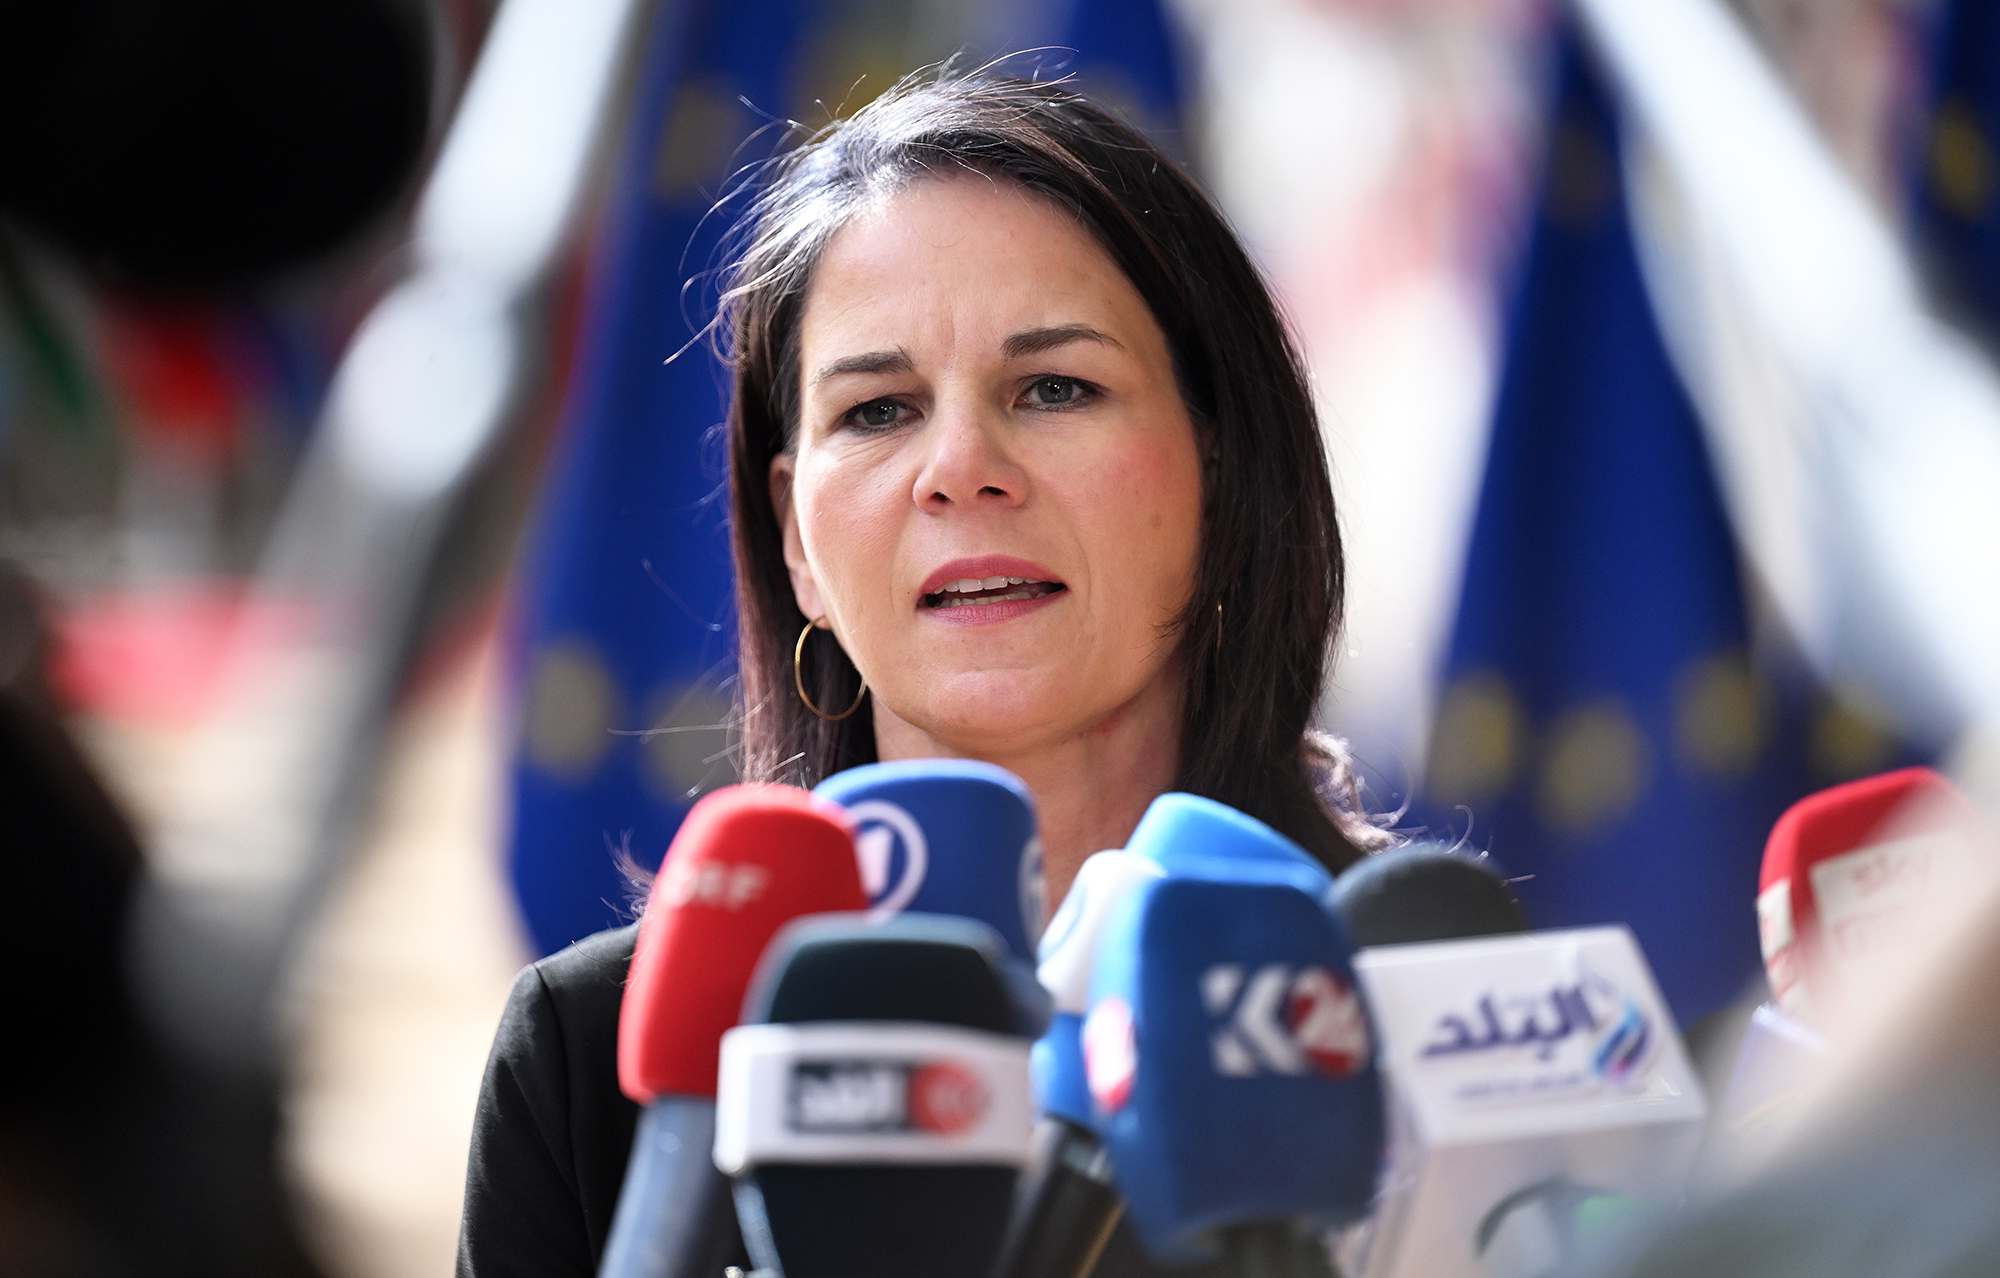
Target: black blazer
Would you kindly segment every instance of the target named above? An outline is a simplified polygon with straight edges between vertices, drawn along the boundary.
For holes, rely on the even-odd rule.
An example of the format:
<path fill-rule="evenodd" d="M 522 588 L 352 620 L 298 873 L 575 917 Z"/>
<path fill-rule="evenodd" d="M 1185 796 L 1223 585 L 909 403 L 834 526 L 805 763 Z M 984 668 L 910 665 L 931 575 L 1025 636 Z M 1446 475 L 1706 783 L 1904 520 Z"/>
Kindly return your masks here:
<path fill-rule="evenodd" d="M 637 936 L 637 924 L 593 936 L 528 967 L 516 979 L 490 1054 L 475 1118 L 457 1263 L 458 1278 L 593 1278 L 606 1241 L 631 1147 L 639 1107 L 619 1091 L 616 1074 L 617 1023 L 623 986 Z"/>

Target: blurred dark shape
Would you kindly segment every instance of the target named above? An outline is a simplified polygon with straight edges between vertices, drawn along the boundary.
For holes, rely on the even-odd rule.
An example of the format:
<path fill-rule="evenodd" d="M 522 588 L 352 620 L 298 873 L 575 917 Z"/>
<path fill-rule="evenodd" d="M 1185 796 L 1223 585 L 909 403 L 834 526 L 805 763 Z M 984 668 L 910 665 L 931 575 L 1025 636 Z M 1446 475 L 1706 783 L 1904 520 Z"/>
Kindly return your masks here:
<path fill-rule="evenodd" d="M 125 986 L 124 919 L 142 862 L 137 837 L 59 718 L 42 669 L 51 646 L 32 581 L 0 560 L 0 876 L 0 965 L 7 995 L 6 1050 L 0 1052 L 0 1276 L 64 1278 L 134 1275 L 314 1275 L 288 1215 L 277 1162 L 278 1094 L 269 1080 L 223 1077 L 176 1059 L 148 1034 Z"/>
<path fill-rule="evenodd" d="M 0 205 L 80 256 L 93 271 L 141 288 L 190 289 L 244 283 L 318 258 L 363 230 L 406 189 L 424 146 L 430 109 L 431 45 L 418 6 L 394 0 L 71 0 L 16 4 L 0 12 Z"/>
<path fill-rule="evenodd" d="M 34 1051 L 0 1053 L 0 1107 L 50 1085 L 88 1085 L 124 1053 L 115 1025 L 126 1017 L 116 931 L 140 860 L 138 842 L 60 721 L 44 673 L 52 642 L 42 623 L 34 584 L 14 566 L 0 561 L 0 817 L 6 831 L 6 890 L 0 893 L 0 943 L 8 956 L 4 966 L 17 991 L 11 1002 L 16 1029 L 41 1045 Z"/>

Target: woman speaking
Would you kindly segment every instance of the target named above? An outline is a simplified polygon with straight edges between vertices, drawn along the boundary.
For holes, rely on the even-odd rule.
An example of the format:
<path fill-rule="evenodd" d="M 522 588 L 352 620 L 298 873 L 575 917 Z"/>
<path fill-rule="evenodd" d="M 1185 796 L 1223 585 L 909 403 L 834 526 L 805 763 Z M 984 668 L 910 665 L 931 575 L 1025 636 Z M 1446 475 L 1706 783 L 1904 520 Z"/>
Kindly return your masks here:
<path fill-rule="evenodd" d="M 1037 796 L 1051 905 L 1093 851 L 1123 845 L 1152 798 L 1172 789 L 1208 796 L 1264 820 L 1338 871 L 1387 837 L 1364 819 L 1338 744 L 1309 730 L 1340 616 L 1343 560 L 1328 470 L 1305 373 L 1266 286 L 1208 197 L 1140 133 L 1063 87 L 971 76 L 903 86 L 783 158 L 748 218 L 723 302 L 735 376 L 729 420 L 744 779 L 811 786 L 846 767 L 883 760 L 952 756 L 990 761 L 1019 775 Z M 497 1037 L 476 1122 L 459 1273 L 594 1274 L 615 1206 L 637 1111 L 618 1091 L 614 1059 L 619 991 L 634 939 L 628 928 L 589 939 L 522 974 Z"/>

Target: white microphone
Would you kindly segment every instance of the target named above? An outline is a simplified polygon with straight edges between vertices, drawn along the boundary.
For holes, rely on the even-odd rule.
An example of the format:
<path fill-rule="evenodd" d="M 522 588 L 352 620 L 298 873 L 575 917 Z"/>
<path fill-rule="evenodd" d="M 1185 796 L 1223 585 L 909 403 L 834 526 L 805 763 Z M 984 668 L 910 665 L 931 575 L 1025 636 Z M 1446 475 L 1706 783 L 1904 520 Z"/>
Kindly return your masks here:
<path fill-rule="evenodd" d="M 1663 1000 L 1632 934 L 1620 926 L 1376 947 L 1356 955 L 1356 974 L 1376 1019 L 1390 1110 L 1390 1154 L 1375 1214 L 1342 1240 L 1341 1269 L 1352 1278 L 1540 1278 L 1568 1264 L 1597 1221 L 1625 1214 L 1633 1199 L 1665 1204 L 1677 1199 L 1701 1142 L 1706 1103 Z"/>

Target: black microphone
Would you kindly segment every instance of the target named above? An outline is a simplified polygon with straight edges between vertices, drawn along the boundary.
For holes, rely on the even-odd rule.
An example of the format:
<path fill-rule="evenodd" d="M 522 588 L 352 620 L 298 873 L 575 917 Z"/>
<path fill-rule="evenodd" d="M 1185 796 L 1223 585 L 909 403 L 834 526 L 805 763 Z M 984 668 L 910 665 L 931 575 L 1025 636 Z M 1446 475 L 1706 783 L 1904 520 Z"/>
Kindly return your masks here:
<path fill-rule="evenodd" d="M 1457 852 L 1438 843 L 1418 843 L 1367 857 L 1339 876 L 1334 887 L 1334 903 L 1356 948 L 1527 932 L 1531 926 L 1525 910 L 1490 858 Z"/>
<path fill-rule="evenodd" d="M 724 1036 L 717 1097 L 716 1164 L 735 1178 L 739 1223 L 754 1263 L 775 1278 L 957 1278 L 986 1272 L 999 1249 L 1018 1173 L 1028 1154 L 1033 1108 L 1027 1071 L 1031 1036 L 1042 1028 L 1007 970 L 1006 944 L 992 928 L 968 919 L 908 913 L 874 926 L 854 915 L 801 920 L 774 939 L 745 1007 L 744 1023 Z"/>

